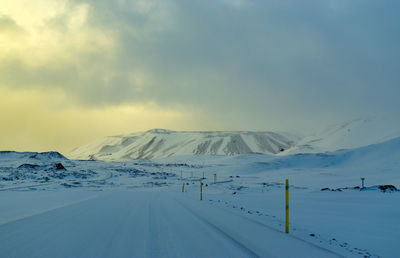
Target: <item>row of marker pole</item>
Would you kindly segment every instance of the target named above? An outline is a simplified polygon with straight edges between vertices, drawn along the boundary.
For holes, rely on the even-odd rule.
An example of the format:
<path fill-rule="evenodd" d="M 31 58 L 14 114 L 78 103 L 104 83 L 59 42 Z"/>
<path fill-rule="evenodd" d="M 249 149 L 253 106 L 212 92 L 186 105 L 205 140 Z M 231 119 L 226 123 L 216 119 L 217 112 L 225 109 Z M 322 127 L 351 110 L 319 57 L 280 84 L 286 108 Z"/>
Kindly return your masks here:
<path fill-rule="evenodd" d="M 289 183 L 287 178 L 285 181 L 285 233 L 289 233 Z M 203 182 L 200 182 L 200 200 L 202 200 L 202 194 Z M 182 185 L 182 192 L 184 192 L 185 184 L 184 182 Z"/>
<path fill-rule="evenodd" d="M 289 233 L 289 183 L 287 178 L 285 181 L 285 233 Z"/>

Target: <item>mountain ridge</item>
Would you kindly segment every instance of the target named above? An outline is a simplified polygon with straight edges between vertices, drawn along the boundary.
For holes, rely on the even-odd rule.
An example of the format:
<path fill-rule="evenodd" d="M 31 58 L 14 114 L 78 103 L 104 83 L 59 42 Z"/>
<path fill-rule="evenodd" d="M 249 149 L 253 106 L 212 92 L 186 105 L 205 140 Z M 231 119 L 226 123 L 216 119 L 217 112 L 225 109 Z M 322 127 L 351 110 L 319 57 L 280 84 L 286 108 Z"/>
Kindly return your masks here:
<path fill-rule="evenodd" d="M 241 131 L 175 131 L 163 129 L 153 129 L 148 131 L 124 135 L 104 137 L 89 144 L 73 150 L 68 156 L 72 159 L 104 160 L 107 161 L 137 159 L 146 159 L 168 157 L 174 155 L 236 155 L 250 153 L 275 154 L 293 146 L 300 138 L 287 133 L 265 132 Z"/>
<path fill-rule="evenodd" d="M 138 159 L 144 159 L 163 158 L 173 156 L 202 155 L 225 155 L 229 156 L 256 153 L 282 156 L 303 153 L 324 153 L 333 152 L 344 149 L 351 149 L 383 142 L 400 136 L 400 127 L 391 120 L 379 119 L 359 118 L 340 123 L 334 124 L 319 132 L 301 136 L 291 133 L 284 132 L 258 131 L 176 131 L 157 128 L 142 132 L 106 137 L 98 139 L 93 142 L 75 149 L 66 156 L 72 159 L 115 161 Z"/>

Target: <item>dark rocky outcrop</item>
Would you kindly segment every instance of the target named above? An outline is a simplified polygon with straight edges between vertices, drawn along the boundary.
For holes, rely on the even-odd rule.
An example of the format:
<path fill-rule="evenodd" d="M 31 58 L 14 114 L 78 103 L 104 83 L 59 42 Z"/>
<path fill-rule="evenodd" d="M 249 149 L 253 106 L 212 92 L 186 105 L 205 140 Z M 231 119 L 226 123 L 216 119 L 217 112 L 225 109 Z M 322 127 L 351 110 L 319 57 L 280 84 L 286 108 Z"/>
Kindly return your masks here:
<path fill-rule="evenodd" d="M 56 170 L 66 170 L 66 169 L 63 165 L 62 163 L 57 163 L 55 166 Z"/>

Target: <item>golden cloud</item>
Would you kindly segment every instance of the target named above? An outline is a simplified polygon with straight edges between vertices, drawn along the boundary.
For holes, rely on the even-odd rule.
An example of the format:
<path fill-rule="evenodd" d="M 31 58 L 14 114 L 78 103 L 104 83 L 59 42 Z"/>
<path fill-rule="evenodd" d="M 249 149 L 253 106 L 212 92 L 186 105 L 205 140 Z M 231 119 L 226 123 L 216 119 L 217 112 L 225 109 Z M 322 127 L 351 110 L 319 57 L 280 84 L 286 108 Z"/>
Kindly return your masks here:
<path fill-rule="evenodd" d="M 106 135 L 115 135 L 146 130 L 157 127 L 170 128 L 195 129 L 197 124 L 187 113 L 180 112 L 159 107 L 152 102 L 145 105 L 130 105 L 108 106 L 100 108 L 82 108 L 69 104 L 68 96 L 60 90 L 37 91 L 33 90 L 21 90 L 17 91 L 4 88 L 0 88 L 0 122 L 1 126 L 0 135 L 0 150 L 39 151 L 57 150 L 65 153 L 76 147 Z"/>

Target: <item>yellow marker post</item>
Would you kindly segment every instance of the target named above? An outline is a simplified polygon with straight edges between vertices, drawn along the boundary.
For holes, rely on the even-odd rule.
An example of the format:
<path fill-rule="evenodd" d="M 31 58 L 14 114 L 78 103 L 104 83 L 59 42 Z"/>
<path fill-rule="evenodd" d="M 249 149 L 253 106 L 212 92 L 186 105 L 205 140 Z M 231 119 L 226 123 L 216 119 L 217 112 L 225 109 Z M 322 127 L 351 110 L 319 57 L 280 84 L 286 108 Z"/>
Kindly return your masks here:
<path fill-rule="evenodd" d="M 200 183 L 200 200 L 202 200 L 202 187 L 203 183 L 201 181 Z"/>
<path fill-rule="evenodd" d="M 288 179 L 286 179 L 285 186 L 285 233 L 289 233 L 289 186 Z"/>
<path fill-rule="evenodd" d="M 182 187 L 182 192 L 184 192 L 184 186 L 185 184 L 183 182 Z"/>

